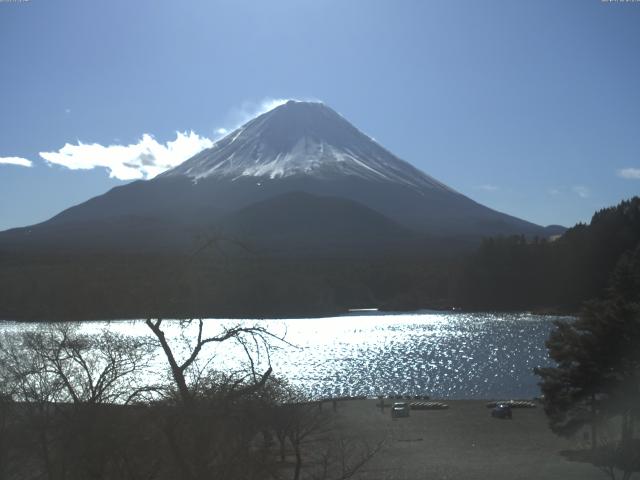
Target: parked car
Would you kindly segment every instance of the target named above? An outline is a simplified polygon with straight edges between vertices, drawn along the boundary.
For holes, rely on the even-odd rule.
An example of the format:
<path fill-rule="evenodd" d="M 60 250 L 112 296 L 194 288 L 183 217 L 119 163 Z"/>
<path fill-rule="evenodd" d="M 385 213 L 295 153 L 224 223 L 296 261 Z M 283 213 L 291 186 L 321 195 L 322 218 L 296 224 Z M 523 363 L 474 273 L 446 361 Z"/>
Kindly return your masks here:
<path fill-rule="evenodd" d="M 491 411 L 491 416 L 496 418 L 507 419 L 512 419 L 512 409 L 510 405 L 505 403 L 498 403 Z"/>
<path fill-rule="evenodd" d="M 404 402 L 395 402 L 391 409 L 391 414 L 392 418 L 404 417 L 408 417 L 410 414 L 410 407 L 408 403 Z"/>

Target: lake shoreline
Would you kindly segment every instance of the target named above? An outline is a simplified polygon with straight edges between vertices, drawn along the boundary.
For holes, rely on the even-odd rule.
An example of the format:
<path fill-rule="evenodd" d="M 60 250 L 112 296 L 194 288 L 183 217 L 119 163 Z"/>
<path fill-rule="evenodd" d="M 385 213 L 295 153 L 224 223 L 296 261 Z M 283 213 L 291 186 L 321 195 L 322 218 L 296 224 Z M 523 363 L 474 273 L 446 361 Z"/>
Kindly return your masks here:
<path fill-rule="evenodd" d="M 365 314 L 356 311 L 344 310 L 311 314 L 269 316 L 227 315 L 219 314 L 196 316 L 120 316 L 116 317 L 108 316 L 102 317 L 98 316 L 85 318 L 68 317 L 64 318 L 46 318 L 36 317 L 32 318 L 8 317 L 0 317 L 0 322 L 31 323 L 39 323 L 88 322 L 137 321 L 148 319 L 155 319 L 160 318 L 164 320 L 192 320 L 203 319 L 256 321 L 275 320 L 297 320 L 331 318 L 347 316 L 360 316 Z M 528 314 L 546 317 L 577 317 L 580 313 L 570 309 L 554 308 L 539 308 L 526 310 L 474 309 L 466 309 L 455 307 L 444 308 L 440 307 L 403 310 L 399 309 L 378 309 L 374 311 L 367 311 L 366 315 L 382 316 L 387 315 L 418 315 L 427 313 L 442 314 L 458 313 L 467 314 Z"/>

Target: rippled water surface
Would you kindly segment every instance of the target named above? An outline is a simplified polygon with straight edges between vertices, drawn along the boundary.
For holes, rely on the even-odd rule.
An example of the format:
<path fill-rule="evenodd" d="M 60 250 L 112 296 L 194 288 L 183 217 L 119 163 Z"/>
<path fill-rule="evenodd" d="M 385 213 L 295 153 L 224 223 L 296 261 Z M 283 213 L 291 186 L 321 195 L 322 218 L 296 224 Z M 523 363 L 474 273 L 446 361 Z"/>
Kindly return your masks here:
<path fill-rule="evenodd" d="M 283 343 L 271 354 L 271 362 L 277 375 L 286 377 L 315 397 L 338 395 L 425 394 L 442 398 L 528 398 L 540 394 L 532 368 L 550 364 L 544 344 L 556 317 L 516 314 L 417 312 L 408 314 L 370 314 L 311 319 L 244 321 L 249 324 L 258 323 L 278 335 L 285 335 L 290 345 Z M 89 333 L 106 327 L 130 335 L 145 335 L 150 333 L 143 321 L 81 322 L 80 329 Z M 239 346 L 226 345 L 215 349 L 203 350 L 203 355 L 209 358 L 215 355 L 214 365 L 231 365 L 244 357 Z M 205 321 L 205 332 L 216 333 L 224 326 L 237 325 L 238 321 L 210 319 Z M 164 323 L 168 338 L 178 342 L 180 326 L 176 320 Z M 20 324 L 5 322 L 0 328 L 8 332 L 34 328 L 34 324 Z M 163 363 L 159 355 L 158 366 Z"/>

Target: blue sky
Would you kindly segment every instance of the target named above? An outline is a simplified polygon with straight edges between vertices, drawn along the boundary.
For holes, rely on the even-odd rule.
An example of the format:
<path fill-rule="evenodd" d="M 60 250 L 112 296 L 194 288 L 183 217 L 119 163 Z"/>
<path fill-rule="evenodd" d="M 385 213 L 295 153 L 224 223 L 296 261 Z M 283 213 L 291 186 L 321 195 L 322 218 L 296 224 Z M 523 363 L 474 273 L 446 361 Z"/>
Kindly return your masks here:
<path fill-rule="evenodd" d="M 594 211 L 640 193 L 640 3 L 593 0 L 457 0 L 453 1 L 401 0 L 175 1 L 153 0 L 32 0 L 0 4 L 0 229 L 33 224 L 137 176 L 148 177 L 220 136 L 219 129 L 230 129 L 279 98 L 322 100 L 399 156 L 480 203 L 540 224 L 587 222 Z M 140 151 L 151 151 L 164 161 L 147 171 L 137 156 Z M 138 159 L 134 165 L 123 160 L 129 154 Z"/>

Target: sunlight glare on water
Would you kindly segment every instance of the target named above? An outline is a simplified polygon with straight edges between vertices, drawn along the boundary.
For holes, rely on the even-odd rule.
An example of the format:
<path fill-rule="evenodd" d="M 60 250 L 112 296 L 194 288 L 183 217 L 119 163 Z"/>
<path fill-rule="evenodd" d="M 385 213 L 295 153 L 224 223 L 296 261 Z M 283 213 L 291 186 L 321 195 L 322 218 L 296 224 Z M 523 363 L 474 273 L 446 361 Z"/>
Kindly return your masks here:
<path fill-rule="evenodd" d="M 539 394 L 533 367 L 550 365 L 544 343 L 557 317 L 539 316 L 526 313 L 462 313 L 428 312 L 378 314 L 371 312 L 327 318 L 272 320 L 205 320 L 205 335 L 218 333 L 226 326 L 259 324 L 276 335 L 285 337 L 288 343 L 274 341 L 271 357 L 274 374 L 288 379 L 315 398 L 348 395 L 429 395 L 440 398 L 530 398 Z M 83 322 L 79 328 L 86 333 L 96 333 L 105 328 L 128 335 L 150 335 L 149 330 L 143 320 L 135 321 Z M 245 358 L 240 345 L 226 343 L 202 350 L 203 359 L 216 355 L 215 365 L 221 368 L 234 368 Z M 179 320 L 162 323 L 168 337 L 177 345 L 181 330 Z M 21 324 L 6 322 L 1 326 L 5 332 L 34 328 L 34 324 Z M 186 338 L 196 333 L 195 321 L 186 331 Z M 263 355 L 261 368 L 266 368 L 266 359 Z M 158 362 L 165 360 L 159 355 Z"/>

